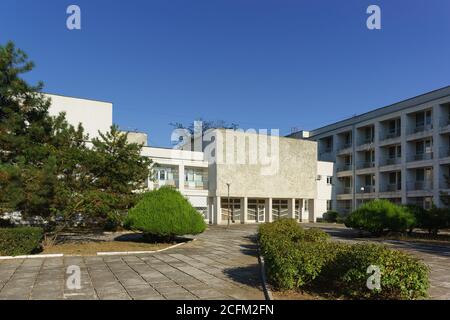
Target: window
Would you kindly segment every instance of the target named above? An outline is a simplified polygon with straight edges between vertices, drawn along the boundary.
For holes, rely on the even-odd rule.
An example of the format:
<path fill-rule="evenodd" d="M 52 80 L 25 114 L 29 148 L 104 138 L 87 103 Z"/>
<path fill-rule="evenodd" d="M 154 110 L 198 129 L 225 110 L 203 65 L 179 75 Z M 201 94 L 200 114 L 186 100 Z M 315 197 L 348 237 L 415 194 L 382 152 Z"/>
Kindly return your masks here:
<path fill-rule="evenodd" d="M 286 218 L 288 215 L 288 200 L 272 200 L 272 214 L 273 220 L 279 219 L 282 218 Z"/>
<path fill-rule="evenodd" d="M 416 169 L 416 181 L 424 181 L 425 176 L 424 173 L 424 169 Z"/>
<path fill-rule="evenodd" d="M 326 205 L 326 209 L 327 211 L 331 211 L 332 209 L 332 202 L 331 200 L 327 200 Z"/>
<path fill-rule="evenodd" d="M 304 211 L 308 211 L 309 209 L 309 201 L 308 200 L 304 200 Z"/>
<path fill-rule="evenodd" d="M 332 185 L 332 176 L 327 176 L 327 185 Z"/>

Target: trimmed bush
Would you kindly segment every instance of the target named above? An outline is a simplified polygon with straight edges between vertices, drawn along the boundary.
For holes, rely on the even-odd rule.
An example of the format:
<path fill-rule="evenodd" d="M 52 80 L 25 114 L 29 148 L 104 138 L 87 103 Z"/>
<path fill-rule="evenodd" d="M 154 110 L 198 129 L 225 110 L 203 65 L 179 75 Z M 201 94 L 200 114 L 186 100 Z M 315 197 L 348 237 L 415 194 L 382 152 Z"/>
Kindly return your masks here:
<path fill-rule="evenodd" d="M 339 216 L 338 212 L 334 211 L 327 211 L 327 212 L 323 214 L 323 220 L 330 223 L 334 223 L 337 222 L 338 216 Z"/>
<path fill-rule="evenodd" d="M 416 220 L 414 215 L 405 207 L 394 204 L 387 200 L 379 199 L 365 203 L 356 210 L 352 212 L 346 220 L 345 225 L 352 228 L 367 231 L 377 235 L 379 235 L 386 231 L 403 232 L 416 225 Z"/>
<path fill-rule="evenodd" d="M 21 255 L 26 255 L 30 254 L 35 253 L 40 249 L 41 241 L 43 237 L 43 231 L 41 228 L 33 227 L 18 227 L 14 228 L 0 228 L 0 255 L 12 256 Z"/>
<path fill-rule="evenodd" d="M 131 229 L 138 230 L 152 236 L 169 238 L 189 234 L 197 234 L 202 232 L 206 229 L 206 225 L 202 216 L 179 191 L 169 187 L 163 187 L 145 194 L 135 207 L 130 210 L 124 225 Z"/>
<path fill-rule="evenodd" d="M 300 288 L 312 282 L 320 273 L 327 260 L 334 253 L 330 246 L 324 244 L 329 237 L 326 233 L 319 229 L 314 228 L 305 230 L 293 219 L 281 219 L 271 223 L 265 223 L 259 227 L 259 240 L 262 254 L 265 259 L 267 267 L 267 272 L 274 285 L 276 285 L 280 290 L 296 289 Z"/>
<path fill-rule="evenodd" d="M 433 205 L 433 206 L 429 211 L 419 206 L 412 205 L 408 205 L 407 209 L 415 216 L 417 223 L 416 227 L 427 230 L 431 234 L 437 235 L 440 229 L 450 228 L 450 209 L 446 208 L 439 208 Z"/>
<path fill-rule="evenodd" d="M 396 250 L 392 250 L 384 246 L 376 244 L 357 244 L 348 246 L 344 250 L 340 250 L 332 264 L 328 266 L 325 272 L 325 278 L 334 283 L 334 287 L 339 289 L 348 297 L 361 299 L 415 299 L 426 297 L 429 285 L 428 276 L 428 267 L 423 263 L 417 259 L 405 253 Z M 371 290 L 367 288 L 367 281 L 370 274 L 366 273 L 369 266 L 377 266 L 380 270 L 380 290 L 375 289 Z"/>
<path fill-rule="evenodd" d="M 272 223 L 267 223 L 259 227 L 259 240 L 261 253 L 264 257 L 268 276 L 273 285 L 280 290 L 302 289 L 320 286 L 322 290 L 342 294 L 350 298 L 365 299 L 414 299 L 425 297 L 429 285 L 428 280 L 428 268 L 419 260 L 399 251 L 389 249 L 384 246 L 373 244 L 360 244 L 352 245 L 339 242 L 327 242 L 329 236 L 319 229 L 304 230 L 293 219 L 282 219 Z M 381 290 L 369 290 L 366 285 L 369 277 L 367 270 L 370 265 L 379 266 L 381 273 Z"/>

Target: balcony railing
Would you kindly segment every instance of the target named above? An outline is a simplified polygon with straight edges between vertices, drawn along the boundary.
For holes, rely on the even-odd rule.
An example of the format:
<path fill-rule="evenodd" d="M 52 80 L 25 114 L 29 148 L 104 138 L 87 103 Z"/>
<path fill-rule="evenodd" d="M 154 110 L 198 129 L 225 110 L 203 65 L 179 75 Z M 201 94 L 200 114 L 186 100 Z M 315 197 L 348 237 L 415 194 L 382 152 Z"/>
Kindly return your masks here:
<path fill-rule="evenodd" d="M 441 147 L 439 151 L 439 155 L 441 159 L 442 158 L 450 157 L 450 148 L 448 147 Z"/>
<path fill-rule="evenodd" d="M 433 188 L 433 181 L 431 180 L 415 180 L 417 181 L 412 181 L 407 183 L 407 190 L 410 191 L 431 191 Z"/>
<path fill-rule="evenodd" d="M 358 146 L 361 146 L 366 144 L 370 144 L 374 142 L 374 137 L 366 137 L 361 139 L 360 138 Z"/>
<path fill-rule="evenodd" d="M 401 136 L 401 134 L 400 130 L 397 131 L 392 131 L 385 133 L 383 136 L 382 135 L 380 140 L 382 141 L 384 140 L 393 139 Z"/>
<path fill-rule="evenodd" d="M 388 158 L 383 161 L 382 160 L 382 165 L 394 165 L 399 164 L 401 163 L 401 159 L 400 157 L 397 157 L 393 158 Z"/>
<path fill-rule="evenodd" d="M 347 142 L 349 143 L 343 143 L 338 146 L 338 151 L 340 151 L 348 149 L 352 147 L 352 142 Z"/>
<path fill-rule="evenodd" d="M 164 186 L 170 186 L 176 188 L 178 188 L 178 180 L 157 180 L 154 185 L 157 188 Z"/>
<path fill-rule="evenodd" d="M 365 185 L 367 186 L 363 186 L 357 189 L 357 193 L 374 193 L 375 191 L 375 186 L 371 185 Z"/>
<path fill-rule="evenodd" d="M 371 168 L 375 167 L 375 162 L 371 161 L 367 162 L 368 161 L 361 161 L 363 162 L 359 162 L 357 166 L 357 169 L 360 169 Z"/>
<path fill-rule="evenodd" d="M 401 191 L 401 186 L 397 184 L 388 184 L 383 187 L 382 186 L 382 191 L 385 192 L 397 192 Z"/>
<path fill-rule="evenodd" d="M 422 125 L 418 125 L 414 127 L 409 130 L 409 134 L 414 134 L 429 131 L 433 129 L 433 125 L 431 124 L 424 124 Z"/>
<path fill-rule="evenodd" d="M 427 153 L 423 153 L 413 154 L 409 156 L 409 161 L 415 161 L 432 160 L 433 158 L 433 153 L 431 152 L 425 152 Z"/>
<path fill-rule="evenodd" d="M 200 190 L 204 190 L 208 189 L 208 182 L 206 181 L 185 181 L 184 185 L 186 189 Z"/>
<path fill-rule="evenodd" d="M 444 118 L 440 118 L 439 123 L 441 128 L 445 127 L 450 126 L 450 118 L 446 117 L 442 117 Z"/>
<path fill-rule="evenodd" d="M 337 172 L 348 171 L 352 170 L 352 164 L 347 164 L 337 167 Z"/>
<path fill-rule="evenodd" d="M 338 189 L 337 192 L 338 195 L 347 194 L 352 194 L 353 192 L 353 188 L 351 187 L 342 187 Z"/>

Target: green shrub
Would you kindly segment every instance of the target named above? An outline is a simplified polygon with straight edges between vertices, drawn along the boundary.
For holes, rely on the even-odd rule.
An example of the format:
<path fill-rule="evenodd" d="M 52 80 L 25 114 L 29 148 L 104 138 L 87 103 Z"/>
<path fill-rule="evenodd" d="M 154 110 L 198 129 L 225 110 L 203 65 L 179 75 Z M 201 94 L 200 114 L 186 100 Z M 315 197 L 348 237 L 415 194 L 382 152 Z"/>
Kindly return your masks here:
<path fill-rule="evenodd" d="M 325 232 L 317 228 L 313 228 L 305 230 L 293 219 L 281 219 L 271 223 L 265 223 L 259 227 L 259 239 L 261 252 L 264 257 L 266 262 L 268 275 L 274 285 L 283 290 L 299 288 L 310 283 L 319 275 L 322 267 L 326 262 L 333 250 L 327 250 L 331 247 L 325 245 L 326 241 L 329 237 Z"/>
<path fill-rule="evenodd" d="M 206 229 L 206 225 L 202 216 L 190 203 L 181 193 L 174 189 L 169 187 L 164 187 L 149 192 L 142 197 L 135 207 L 130 210 L 125 222 L 125 226 L 135 230 L 139 230 L 151 236 L 172 238 L 176 236 L 190 234 L 197 234 L 202 232 Z"/>
<path fill-rule="evenodd" d="M 12 256 L 21 255 L 26 255 L 31 254 L 36 252 L 40 249 L 41 241 L 43 237 L 43 231 L 41 228 L 33 227 L 19 227 L 15 228 L 0 228 L 0 255 Z"/>
<path fill-rule="evenodd" d="M 334 211 L 327 211 L 327 212 L 323 214 L 323 220 L 327 222 L 333 223 L 337 222 L 338 216 L 339 216 L 338 212 Z"/>
<path fill-rule="evenodd" d="M 334 288 L 338 288 L 347 296 L 360 299 L 415 299 L 426 297 L 429 285 L 428 278 L 428 267 L 417 259 L 405 253 L 396 250 L 392 250 L 384 246 L 375 244 L 356 244 L 347 247 L 339 252 L 332 264 L 328 266 L 324 276 L 333 284 Z M 380 280 L 380 290 L 375 289 L 371 290 L 367 288 L 367 280 L 371 274 L 366 273 L 370 265 L 379 267 L 381 275 Z"/>
<path fill-rule="evenodd" d="M 374 234 L 379 235 L 385 231 L 404 232 L 416 224 L 415 216 L 407 209 L 403 206 L 396 205 L 387 200 L 378 199 L 366 203 L 362 205 L 356 210 L 352 212 L 346 220 L 345 225 L 352 228 L 362 230 L 368 231 Z"/>
<path fill-rule="evenodd" d="M 315 228 L 304 230 L 293 219 L 282 219 L 275 222 L 261 225 L 258 232 L 261 252 L 265 260 L 267 274 L 270 280 L 276 288 L 283 290 L 313 288 L 319 284 L 322 290 L 343 294 L 348 297 L 362 299 L 414 299 L 425 297 L 428 286 L 428 268 L 417 259 L 399 251 L 389 249 L 381 245 L 369 244 L 359 244 L 353 245 L 326 241 L 330 237 L 321 230 Z M 366 284 L 370 274 L 367 274 L 367 269 L 370 265 L 379 266 L 381 273 L 381 291 L 369 290 Z"/>
<path fill-rule="evenodd" d="M 450 210 L 447 208 L 440 208 L 433 206 L 430 210 L 426 210 L 418 206 L 410 205 L 406 207 L 416 218 L 417 223 L 416 227 L 423 229 L 428 230 L 429 233 L 437 235 L 440 229 L 450 228 Z"/>

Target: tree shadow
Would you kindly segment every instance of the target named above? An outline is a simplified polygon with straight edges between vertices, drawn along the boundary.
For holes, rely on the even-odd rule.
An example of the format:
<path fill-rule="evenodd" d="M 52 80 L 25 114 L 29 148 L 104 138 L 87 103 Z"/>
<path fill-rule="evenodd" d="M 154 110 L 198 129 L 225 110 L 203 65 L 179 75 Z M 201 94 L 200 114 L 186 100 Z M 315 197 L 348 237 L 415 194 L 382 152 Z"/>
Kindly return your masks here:
<path fill-rule="evenodd" d="M 224 270 L 224 273 L 231 279 L 236 282 L 255 288 L 262 289 L 262 281 L 260 272 L 260 268 L 259 264 L 254 264 L 246 266 L 229 268 Z"/>

